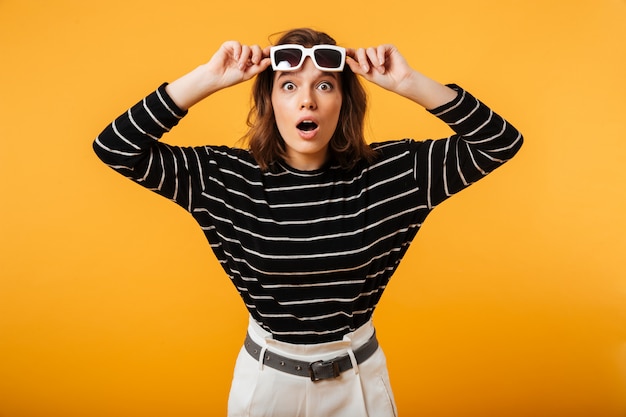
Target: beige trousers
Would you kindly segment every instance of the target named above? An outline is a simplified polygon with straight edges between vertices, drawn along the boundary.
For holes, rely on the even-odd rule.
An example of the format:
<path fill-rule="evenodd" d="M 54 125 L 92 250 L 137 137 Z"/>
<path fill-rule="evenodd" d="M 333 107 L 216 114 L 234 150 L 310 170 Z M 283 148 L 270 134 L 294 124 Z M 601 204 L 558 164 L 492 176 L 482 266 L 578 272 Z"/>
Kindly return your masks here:
<path fill-rule="evenodd" d="M 353 369 L 346 371 L 336 378 L 313 382 L 309 378 L 288 374 L 261 364 L 256 360 L 242 347 L 236 363 L 228 404 L 228 417 L 397 417 L 396 406 L 390 386 L 385 356 L 380 348 L 368 359 L 356 367 L 352 351 L 365 343 L 375 331 L 371 321 L 344 337 L 342 341 L 311 345 L 303 345 L 291 344 L 275 340 L 251 318 L 248 329 L 251 338 L 264 349 L 291 358 L 311 362 L 330 359 L 347 353 L 352 357 Z"/>

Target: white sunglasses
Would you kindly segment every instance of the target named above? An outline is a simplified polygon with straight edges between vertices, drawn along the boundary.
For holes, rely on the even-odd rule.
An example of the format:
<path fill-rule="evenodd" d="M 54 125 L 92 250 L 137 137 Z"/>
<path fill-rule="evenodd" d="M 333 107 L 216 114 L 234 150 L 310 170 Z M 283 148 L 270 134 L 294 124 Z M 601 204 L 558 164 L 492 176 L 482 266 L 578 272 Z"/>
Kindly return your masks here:
<path fill-rule="evenodd" d="M 343 70 L 345 64 L 346 52 L 345 48 L 332 45 L 316 45 L 310 48 L 305 47 L 297 44 L 286 44 L 270 47 L 270 58 L 273 71 L 295 71 L 301 68 L 304 62 L 306 57 L 310 57 L 316 68 L 322 71 L 333 72 L 339 72 Z"/>

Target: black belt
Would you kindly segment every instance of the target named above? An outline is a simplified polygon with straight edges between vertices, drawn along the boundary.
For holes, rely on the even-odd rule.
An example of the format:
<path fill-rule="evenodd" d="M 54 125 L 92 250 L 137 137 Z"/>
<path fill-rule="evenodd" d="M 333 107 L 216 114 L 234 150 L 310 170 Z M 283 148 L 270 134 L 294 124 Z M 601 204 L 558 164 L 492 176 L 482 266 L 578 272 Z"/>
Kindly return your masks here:
<path fill-rule="evenodd" d="M 345 371 L 352 369 L 352 362 L 348 354 L 342 355 L 329 360 L 309 362 L 292 359 L 266 350 L 263 360 L 263 364 L 275 369 L 294 375 L 308 377 L 313 381 L 335 378 Z M 375 332 L 368 341 L 353 352 L 358 365 L 368 359 L 378 348 L 378 343 Z M 259 360 L 259 358 L 262 348 L 249 337 L 251 336 L 247 333 L 244 345 L 247 351 L 255 360 Z"/>

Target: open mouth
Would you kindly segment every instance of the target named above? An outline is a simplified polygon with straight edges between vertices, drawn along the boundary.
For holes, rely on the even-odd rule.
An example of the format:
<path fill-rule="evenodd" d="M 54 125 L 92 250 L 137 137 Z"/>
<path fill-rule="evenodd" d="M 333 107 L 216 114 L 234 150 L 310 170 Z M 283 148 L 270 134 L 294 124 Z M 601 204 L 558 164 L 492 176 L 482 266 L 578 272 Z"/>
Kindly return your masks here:
<path fill-rule="evenodd" d="M 298 129 L 304 131 L 310 131 L 315 130 L 318 126 L 315 122 L 309 121 L 301 121 L 297 126 Z"/>

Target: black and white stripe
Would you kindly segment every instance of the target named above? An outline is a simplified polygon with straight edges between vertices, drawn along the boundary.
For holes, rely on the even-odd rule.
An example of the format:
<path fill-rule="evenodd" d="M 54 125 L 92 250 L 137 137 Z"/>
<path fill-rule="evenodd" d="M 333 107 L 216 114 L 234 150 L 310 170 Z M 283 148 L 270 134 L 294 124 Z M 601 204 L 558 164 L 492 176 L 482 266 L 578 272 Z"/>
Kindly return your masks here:
<path fill-rule="evenodd" d="M 381 155 L 372 165 L 360 164 L 350 172 L 334 166 L 311 172 L 300 172 L 280 164 L 269 172 L 262 172 L 248 151 L 220 146 L 188 147 L 171 146 L 156 140 L 176 125 L 186 112 L 179 110 L 165 92 L 163 85 L 108 126 L 94 142 L 94 150 L 104 162 L 125 176 L 174 201 L 192 214 L 202 228 L 218 260 L 238 290 L 251 315 L 278 339 L 294 343 L 317 343 L 340 339 L 343 334 L 354 330 L 370 318 L 389 280 L 429 212 L 445 199 L 481 178 L 512 157 L 523 143 L 518 131 L 465 91 L 455 86 L 460 95 L 453 102 L 432 111 L 456 132 L 450 138 L 423 141 L 403 140 L 371 144 Z"/>

